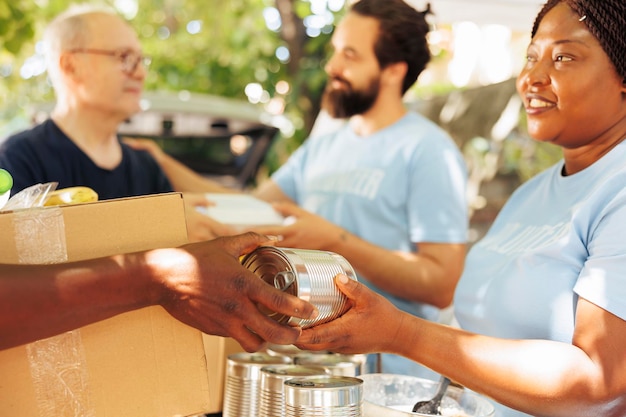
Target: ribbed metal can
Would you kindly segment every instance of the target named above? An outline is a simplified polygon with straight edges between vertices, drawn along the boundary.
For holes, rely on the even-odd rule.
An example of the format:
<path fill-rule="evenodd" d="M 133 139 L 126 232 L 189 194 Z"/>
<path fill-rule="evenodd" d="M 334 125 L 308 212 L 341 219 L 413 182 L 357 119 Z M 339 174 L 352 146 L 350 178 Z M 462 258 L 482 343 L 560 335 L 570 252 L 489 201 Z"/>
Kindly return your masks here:
<path fill-rule="evenodd" d="M 259 400 L 259 417 L 278 417 L 285 416 L 284 382 L 290 379 L 317 376 L 331 375 L 327 368 L 316 366 L 282 365 L 270 365 L 261 368 L 260 399 Z"/>
<path fill-rule="evenodd" d="M 284 364 L 288 364 L 292 361 L 288 357 L 272 356 L 265 353 L 249 353 L 244 352 L 229 355 L 227 360 L 226 369 L 226 376 L 224 394 L 223 417 L 245 417 L 258 416 L 260 392 L 261 370 L 264 366 Z"/>
<path fill-rule="evenodd" d="M 332 353 L 303 352 L 293 356 L 293 363 L 297 365 L 306 366 L 320 366 L 328 369 L 331 375 L 340 376 L 356 377 L 363 373 L 362 371 L 365 364 L 367 355 L 348 355 Z"/>
<path fill-rule="evenodd" d="M 363 404 L 363 380 L 353 377 L 327 376 L 320 377 L 295 378 L 285 381 L 285 417 L 361 417 Z"/>
<path fill-rule="evenodd" d="M 314 250 L 270 247 L 264 246 L 256 249 L 242 259 L 242 264 L 266 282 L 288 293 L 310 302 L 318 308 L 319 314 L 316 319 L 307 320 L 289 316 L 270 311 L 264 312 L 280 323 L 294 324 L 306 328 L 335 319 L 347 310 L 347 301 L 345 295 L 339 291 L 334 283 L 334 277 L 338 274 L 344 274 L 351 279 L 357 280 L 356 272 L 345 258 L 333 252 Z"/>

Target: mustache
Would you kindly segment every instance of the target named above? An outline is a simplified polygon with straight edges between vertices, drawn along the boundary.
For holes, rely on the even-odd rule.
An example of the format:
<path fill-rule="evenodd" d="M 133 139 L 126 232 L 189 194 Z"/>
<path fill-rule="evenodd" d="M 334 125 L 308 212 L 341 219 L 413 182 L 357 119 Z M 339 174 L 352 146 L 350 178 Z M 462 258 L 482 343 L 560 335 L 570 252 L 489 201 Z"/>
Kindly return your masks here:
<path fill-rule="evenodd" d="M 330 89 L 333 87 L 331 86 L 333 82 L 338 82 L 350 88 L 352 88 L 352 86 L 350 82 L 346 79 L 340 76 L 330 76 L 327 83 L 327 88 Z"/>

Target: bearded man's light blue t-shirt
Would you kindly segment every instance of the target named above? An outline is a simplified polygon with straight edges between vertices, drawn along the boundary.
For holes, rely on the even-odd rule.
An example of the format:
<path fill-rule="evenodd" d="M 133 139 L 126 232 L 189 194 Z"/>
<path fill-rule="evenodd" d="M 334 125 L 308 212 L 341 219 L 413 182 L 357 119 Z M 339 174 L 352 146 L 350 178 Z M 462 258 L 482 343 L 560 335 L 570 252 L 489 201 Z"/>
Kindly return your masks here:
<path fill-rule="evenodd" d="M 347 123 L 335 133 L 309 138 L 272 177 L 285 194 L 303 208 L 318 215 L 369 242 L 392 251 L 415 252 L 418 242 L 443 243 L 463 243 L 467 241 L 468 219 L 466 196 L 467 173 L 464 161 L 458 147 L 440 127 L 417 113 L 409 112 L 394 124 L 365 137 L 358 136 Z M 401 309 L 420 317 L 436 321 L 440 315 L 437 308 L 408 300 L 386 293 L 359 276 L 361 281 L 389 299 Z"/>

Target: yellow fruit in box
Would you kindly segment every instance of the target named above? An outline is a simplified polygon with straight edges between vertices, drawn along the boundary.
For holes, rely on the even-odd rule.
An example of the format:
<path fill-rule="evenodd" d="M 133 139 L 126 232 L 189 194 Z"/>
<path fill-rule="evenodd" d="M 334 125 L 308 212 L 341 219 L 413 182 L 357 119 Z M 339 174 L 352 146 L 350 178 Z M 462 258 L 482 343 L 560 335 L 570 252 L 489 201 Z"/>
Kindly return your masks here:
<path fill-rule="evenodd" d="M 63 205 L 84 203 L 98 201 L 98 194 L 91 188 L 83 186 L 78 186 L 74 187 L 70 187 L 56 190 L 49 193 L 44 206 L 54 206 Z"/>

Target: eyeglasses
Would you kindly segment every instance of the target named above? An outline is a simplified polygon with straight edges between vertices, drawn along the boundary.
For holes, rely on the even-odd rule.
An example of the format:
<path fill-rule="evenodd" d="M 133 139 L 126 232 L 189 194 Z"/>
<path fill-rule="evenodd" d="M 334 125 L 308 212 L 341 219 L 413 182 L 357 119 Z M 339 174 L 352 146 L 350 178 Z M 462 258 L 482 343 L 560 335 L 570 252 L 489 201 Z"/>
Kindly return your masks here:
<path fill-rule="evenodd" d="M 69 50 L 70 53 L 77 53 L 94 54 L 110 56 L 114 57 L 121 62 L 121 71 L 129 75 L 134 73 L 140 62 L 145 67 L 149 66 L 151 62 L 151 58 L 137 53 L 137 52 L 130 50 L 123 50 L 119 51 L 97 49 L 85 48 L 78 48 Z"/>

